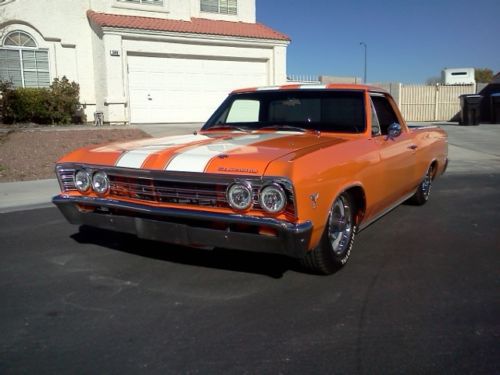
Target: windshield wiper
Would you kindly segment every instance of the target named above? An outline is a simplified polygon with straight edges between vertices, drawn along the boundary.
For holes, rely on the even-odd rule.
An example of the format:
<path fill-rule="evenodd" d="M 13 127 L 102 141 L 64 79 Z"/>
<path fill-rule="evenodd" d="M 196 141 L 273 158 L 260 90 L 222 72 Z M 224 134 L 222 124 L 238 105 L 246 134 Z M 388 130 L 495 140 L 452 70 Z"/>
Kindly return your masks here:
<path fill-rule="evenodd" d="M 249 129 L 230 124 L 218 124 L 216 125 L 215 125 L 204 130 L 207 130 L 205 131 L 212 130 L 237 130 L 243 132 L 249 132 Z"/>
<path fill-rule="evenodd" d="M 272 125 L 270 126 L 266 126 L 259 128 L 259 130 L 274 129 L 280 129 L 293 131 L 306 132 L 311 131 L 310 129 L 306 129 L 301 127 L 288 125 Z"/>

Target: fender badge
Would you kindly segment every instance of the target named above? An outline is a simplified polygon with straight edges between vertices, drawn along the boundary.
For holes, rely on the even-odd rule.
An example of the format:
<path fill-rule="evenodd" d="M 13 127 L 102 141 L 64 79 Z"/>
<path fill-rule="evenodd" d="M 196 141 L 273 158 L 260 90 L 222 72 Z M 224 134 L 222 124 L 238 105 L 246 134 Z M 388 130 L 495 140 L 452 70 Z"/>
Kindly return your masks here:
<path fill-rule="evenodd" d="M 310 197 L 312 204 L 312 206 L 315 210 L 317 207 L 317 202 L 319 197 L 319 193 L 313 193 L 315 194 L 311 194 Z"/>

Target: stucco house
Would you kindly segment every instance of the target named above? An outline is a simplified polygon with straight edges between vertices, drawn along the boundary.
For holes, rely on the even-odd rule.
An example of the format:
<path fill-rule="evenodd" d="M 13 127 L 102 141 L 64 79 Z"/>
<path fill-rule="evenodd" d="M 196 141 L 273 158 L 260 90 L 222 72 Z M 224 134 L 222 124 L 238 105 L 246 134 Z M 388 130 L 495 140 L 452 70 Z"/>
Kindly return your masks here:
<path fill-rule="evenodd" d="M 248 86 L 280 84 L 286 82 L 286 50 L 290 41 L 287 36 L 264 25 L 256 22 L 255 0 L 0 0 L 0 79 L 11 79 L 15 85 L 23 87 L 46 87 L 57 77 L 66 76 L 80 84 L 80 97 L 88 119 L 92 120 L 96 111 L 103 112 L 105 122 L 159 123 L 204 121 L 231 89 Z"/>

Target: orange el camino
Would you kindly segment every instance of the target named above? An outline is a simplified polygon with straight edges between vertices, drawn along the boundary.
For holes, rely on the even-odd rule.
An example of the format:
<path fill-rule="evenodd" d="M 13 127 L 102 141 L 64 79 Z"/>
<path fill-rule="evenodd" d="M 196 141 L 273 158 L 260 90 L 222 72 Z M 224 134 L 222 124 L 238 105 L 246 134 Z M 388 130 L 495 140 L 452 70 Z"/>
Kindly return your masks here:
<path fill-rule="evenodd" d="M 420 206 L 428 200 L 433 180 L 445 172 L 447 161 L 447 134 L 438 127 L 408 127 L 390 95 L 377 87 L 355 85 L 289 85 L 238 90 L 230 94 L 198 133 L 83 148 L 66 155 L 57 163 L 56 170 L 62 192 L 52 199 L 70 223 L 91 226 L 133 234 L 143 238 L 196 247 L 214 247 L 283 254 L 300 259 L 305 267 L 319 273 L 332 273 L 348 261 L 356 233 L 407 199 Z"/>

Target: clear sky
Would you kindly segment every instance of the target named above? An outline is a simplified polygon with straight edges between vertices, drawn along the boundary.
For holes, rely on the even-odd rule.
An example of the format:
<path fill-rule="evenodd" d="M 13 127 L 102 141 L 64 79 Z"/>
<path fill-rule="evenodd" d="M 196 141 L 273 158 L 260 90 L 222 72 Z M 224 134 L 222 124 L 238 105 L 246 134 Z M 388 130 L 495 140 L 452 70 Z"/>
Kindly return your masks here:
<path fill-rule="evenodd" d="M 364 47 L 358 44 L 363 41 L 368 45 L 368 82 L 382 82 L 424 83 L 428 78 L 439 76 L 444 67 L 471 67 L 490 68 L 496 73 L 500 71 L 500 0 L 342 0 L 256 0 L 257 20 L 291 37 L 292 41 L 288 49 L 288 74 L 330 75 L 363 77 L 364 61 Z"/>

